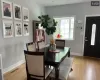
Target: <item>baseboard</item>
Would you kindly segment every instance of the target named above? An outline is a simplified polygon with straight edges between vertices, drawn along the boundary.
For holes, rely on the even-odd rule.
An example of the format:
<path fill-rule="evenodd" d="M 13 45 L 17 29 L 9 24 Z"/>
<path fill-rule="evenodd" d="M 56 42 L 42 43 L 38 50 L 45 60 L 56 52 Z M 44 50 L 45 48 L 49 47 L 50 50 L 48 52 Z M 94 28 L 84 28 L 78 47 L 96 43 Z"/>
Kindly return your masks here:
<path fill-rule="evenodd" d="M 10 66 L 10 67 L 3 69 L 3 74 L 4 74 L 10 71 L 23 64 L 24 62 L 25 64 L 25 60 L 22 60 L 20 61 L 15 64 Z"/>
<path fill-rule="evenodd" d="M 80 53 L 71 52 L 71 55 L 80 56 L 84 56 L 82 55 L 84 54 Z"/>

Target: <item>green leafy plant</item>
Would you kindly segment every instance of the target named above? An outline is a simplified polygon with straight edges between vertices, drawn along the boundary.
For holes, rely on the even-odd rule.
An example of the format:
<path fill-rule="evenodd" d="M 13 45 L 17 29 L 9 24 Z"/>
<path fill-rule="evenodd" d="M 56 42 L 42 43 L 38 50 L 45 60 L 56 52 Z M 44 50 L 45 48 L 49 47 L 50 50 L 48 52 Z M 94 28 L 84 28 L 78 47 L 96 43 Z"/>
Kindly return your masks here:
<path fill-rule="evenodd" d="M 45 27 L 46 32 L 48 35 L 52 35 L 56 30 L 56 29 L 55 25 L 56 27 L 57 23 L 55 20 L 56 19 L 52 19 L 48 16 L 50 15 L 44 15 L 37 17 L 39 18 L 41 22 L 41 27 L 42 25 L 44 29 Z"/>

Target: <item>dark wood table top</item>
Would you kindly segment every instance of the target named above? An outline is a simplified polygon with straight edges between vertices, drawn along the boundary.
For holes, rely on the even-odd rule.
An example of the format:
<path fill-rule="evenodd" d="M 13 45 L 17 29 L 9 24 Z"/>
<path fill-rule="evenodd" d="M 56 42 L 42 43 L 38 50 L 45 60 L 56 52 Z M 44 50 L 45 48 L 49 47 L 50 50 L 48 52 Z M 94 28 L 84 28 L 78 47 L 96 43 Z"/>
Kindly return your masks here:
<path fill-rule="evenodd" d="M 69 47 L 65 47 L 61 49 L 62 48 L 57 48 L 56 51 L 49 51 L 49 47 L 45 47 L 45 48 L 39 50 L 39 52 L 43 52 L 44 50 L 45 56 L 45 63 L 46 65 L 57 66 L 66 58 L 66 55 L 67 57 L 69 53 L 70 55 L 70 48 Z"/>

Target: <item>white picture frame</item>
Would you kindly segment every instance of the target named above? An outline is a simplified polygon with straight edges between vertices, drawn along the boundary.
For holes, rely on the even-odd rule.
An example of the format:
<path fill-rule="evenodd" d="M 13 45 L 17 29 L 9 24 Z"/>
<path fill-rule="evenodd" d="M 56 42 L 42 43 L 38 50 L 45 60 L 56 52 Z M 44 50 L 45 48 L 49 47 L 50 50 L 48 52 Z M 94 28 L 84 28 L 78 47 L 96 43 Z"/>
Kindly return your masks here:
<path fill-rule="evenodd" d="M 15 21 L 14 23 L 15 31 L 15 37 L 19 37 L 23 35 L 23 31 L 22 22 Z"/>
<path fill-rule="evenodd" d="M 0 80 L 4 80 L 3 72 L 3 68 L 2 59 L 2 55 L 0 53 Z"/>
<path fill-rule="evenodd" d="M 2 12 L 2 18 L 11 19 L 12 19 L 12 2 L 7 1 L 5 0 L 1 0 L 1 4 Z"/>
<path fill-rule="evenodd" d="M 29 23 L 28 22 L 24 22 L 23 25 L 23 35 L 25 36 L 29 36 Z"/>
<path fill-rule="evenodd" d="M 13 21 L 3 20 L 3 34 L 4 38 L 8 38 L 13 37 L 14 30 L 13 29 Z"/>
<path fill-rule="evenodd" d="M 29 21 L 29 9 L 24 7 L 23 8 L 23 21 Z"/>
<path fill-rule="evenodd" d="M 22 20 L 22 9 L 20 5 L 14 4 L 13 5 L 13 9 L 14 19 L 17 20 Z"/>

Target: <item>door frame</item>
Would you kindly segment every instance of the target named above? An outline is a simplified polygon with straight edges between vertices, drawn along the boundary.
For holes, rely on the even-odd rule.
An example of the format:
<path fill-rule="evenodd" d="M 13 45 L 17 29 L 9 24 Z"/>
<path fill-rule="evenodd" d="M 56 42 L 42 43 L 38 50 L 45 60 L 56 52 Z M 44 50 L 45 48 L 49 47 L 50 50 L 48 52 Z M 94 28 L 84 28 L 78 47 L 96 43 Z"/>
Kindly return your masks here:
<path fill-rule="evenodd" d="M 84 26 L 83 39 L 83 49 L 82 53 L 83 51 L 83 57 L 84 55 L 84 50 L 85 40 L 85 36 L 86 24 L 86 19 L 87 17 L 91 17 L 100 16 L 100 14 L 94 14 L 92 15 L 85 15 L 84 22 Z"/>

